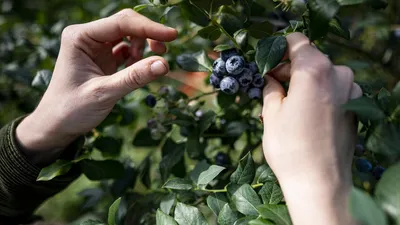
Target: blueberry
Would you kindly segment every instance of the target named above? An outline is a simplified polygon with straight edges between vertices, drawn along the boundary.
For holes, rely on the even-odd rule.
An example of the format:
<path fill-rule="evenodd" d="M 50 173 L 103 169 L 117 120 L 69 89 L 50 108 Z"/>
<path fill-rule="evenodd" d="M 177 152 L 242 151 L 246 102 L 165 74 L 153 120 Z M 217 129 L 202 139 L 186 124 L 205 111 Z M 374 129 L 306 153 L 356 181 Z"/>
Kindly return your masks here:
<path fill-rule="evenodd" d="M 223 78 L 220 84 L 220 87 L 223 92 L 227 94 L 232 95 L 238 92 L 239 88 L 239 84 L 237 80 L 232 77 L 227 77 Z"/>
<path fill-rule="evenodd" d="M 150 130 L 151 129 L 157 128 L 157 121 L 154 119 L 149 119 L 147 122 L 147 126 Z"/>
<path fill-rule="evenodd" d="M 246 65 L 247 68 L 251 70 L 252 74 L 254 74 L 258 73 L 259 70 L 257 65 L 255 61 L 251 62 Z"/>
<path fill-rule="evenodd" d="M 198 117 L 202 117 L 203 115 L 203 111 L 202 110 L 198 110 L 195 112 L 195 116 Z"/>
<path fill-rule="evenodd" d="M 155 97 L 156 96 L 154 96 L 150 94 L 151 95 L 148 95 L 145 99 L 145 101 L 146 105 L 152 108 L 156 105 L 157 101 Z"/>
<path fill-rule="evenodd" d="M 248 95 L 250 99 L 261 99 L 262 93 L 261 89 L 259 88 L 252 88 L 248 91 Z"/>
<path fill-rule="evenodd" d="M 231 56 L 226 62 L 226 69 L 228 73 L 232 75 L 236 75 L 240 74 L 243 70 L 245 65 L 245 61 L 243 57 L 239 56 Z"/>
<path fill-rule="evenodd" d="M 394 33 L 395 37 L 400 39 L 400 28 L 398 28 L 394 30 Z"/>
<path fill-rule="evenodd" d="M 241 74 L 238 79 L 239 84 L 243 87 L 245 86 L 249 86 L 252 83 L 253 79 L 252 73 L 250 69 L 244 68 L 243 72 Z"/>
<path fill-rule="evenodd" d="M 265 79 L 260 75 L 262 74 L 256 74 L 255 76 L 254 74 L 252 85 L 255 87 L 261 88 L 264 87 L 265 81 Z"/>
<path fill-rule="evenodd" d="M 378 180 L 380 179 L 382 175 L 385 170 L 385 168 L 381 166 L 377 166 L 373 169 L 372 173 L 374 177 Z"/>
<path fill-rule="evenodd" d="M 211 73 L 210 79 L 210 83 L 213 87 L 217 89 L 218 88 L 220 88 L 221 79 L 216 75 L 213 73 L 212 75 Z"/>
<path fill-rule="evenodd" d="M 235 49 L 227 49 L 229 50 L 225 50 L 220 53 L 221 59 L 226 62 L 229 58 L 233 56 L 237 56 L 238 54 L 237 50 Z"/>
<path fill-rule="evenodd" d="M 219 77 L 222 77 L 227 74 L 225 63 L 221 58 L 218 58 L 218 59 L 214 61 L 213 66 L 213 73 Z"/>
<path fill-rule="evenodd" d="M 355 164 L 358 171 L 365 173 L 370 172 L 372 170 L 372 166 L 371 164 L 368 160 L 361 158 L 360 158 L 356 160 Z"/>
<path fill-rule="evenodd" d="M 221 166 L 225 166 L 230 164 L 230 160 L 229 156 L 226 153 L 220 152 L 216 155 L 215 160 L 217 165 Z"/>
<path fill-rule="evenodd" d="M 358 156 L 363 156 L 365 151 L 364 147 L 362 146 L 364 145 L 358 144 L 357 143 L 355 150 L 355 155 Z"/>

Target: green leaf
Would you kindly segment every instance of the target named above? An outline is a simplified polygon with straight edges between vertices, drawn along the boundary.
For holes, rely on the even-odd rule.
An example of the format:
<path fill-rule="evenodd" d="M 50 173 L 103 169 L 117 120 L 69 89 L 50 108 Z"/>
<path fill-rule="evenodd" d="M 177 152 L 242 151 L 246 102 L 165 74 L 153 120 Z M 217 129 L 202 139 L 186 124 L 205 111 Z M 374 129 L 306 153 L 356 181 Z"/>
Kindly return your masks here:
<path fill-rule="evenodd" d="M 279 64 L 283 58 L 286 51 L 287 43 L 286 38 L 282 36 L 276 36 L 272 37 L 268 37 L 260 40 L 257 45 L 256 50 L 256 54 L 255 58 L 258 66 L 261 72 L 261 74 L 265 74 L 271 70 Z"/>
<path fill-rule="evenodd" d="M 197 130 L 195 130 L 190 133 L 187 139 L 186 146 L 186 152 L 187 152 L 189 157 L 192 158 L 197 158 L 202 155 L 203 155 L 204 151 L 203 145 L 200 142 L 200 138 L 199 134 Z"/>
<path fill-rule="evenodd" d="M 384 112 L 377 106 L 373 99 L 364 96 L 359 98 L 350 100 L 345 104 L 342 106 L 345 110 L 353 112 L 357 115 L 367 119 L 374 120 L 380 120 L 385 118 L 386 117 Z"/>
<path fill-rule="evenodd" d="M 180 3 L 180 7 L 182 15 L 189 20 L 203 27 L 208 25 L 210 21 L 205 14 L 196 7 L 192 5 L 189 1 L 184 1 Z"/>
<path fill-rule="evenodd" d="M 117 225 L 117 219 L 116 221 L 118 211 L 121 201 L 121 197 L 114 201 L 114 202 L 110 207 L 108 213 L 108 224 L 111 225 Z"/>
<path fill-rule="evenodd" d="M 174 204 L 175 204 L 176 200 L 176 195 L 174 193 L 170 193 L 161 200 L 160 205 L 160 209 L 165 213 L 169 215 Z"/>
<path fill-rule="evenodd" d="M 350 211 L 354 219 L 366 225 L 377 225 L 375 224 L 385 225 L 387 224 L 386 217 L 383 212 L 378 206 L 374 200 L 367 194 L 357 188 L 353 188 L 351 192 L 350 201 Z"/>
<path fill-rule="evenodd" d="M 309 32 L 310 40 L 313 41 L 322 37 L 328 32 L 329 28 L 329 23 L 334 17 L 338 11 L 340 7 L 339 3 L 335 0 L 309 0 L 308 3 L 310 20 L 309 27 Z"/>
<path fill-rule="evenodd" d="M 240 121 L 233 121 L 228 124 L 227 125 L 225 128 L 224 134 L 228 136 L 234 137 L 238 137 L 242 135 L 249 127 L 247 123 Z"/>
<path fill-rule="evenodd" d="M 399 101 L 400 101 L 400 80 L 395 86 L 392 91 L 394 97 Z"/>
<path fill-rule="evenodd" d="M 160 144 L 160 140 L 153 140 L 151 137 L 151 133 L 149 129 L 145 128 L 138 131 L 132 143 L 134 145 L 132 146 L 141 147 L 154 147 L 159 145 Z"/>
<path fill-rule="evenodd" d="M 382 154 L 389 155 L 400 155 L 400 125 L 386 122 L 381 122 L 375 126 L 369 134 L 366 142 L 366 146 L 368 150 Z"/>
<path fill-rule="evenodd" d="M 151 4 L 139 4 L 141 5 L 136 5 L 133 9 L 134 11 L 139 12 L 144 9 L 148 7 L 149 6 L 151 6 Z"/>
<path fill-rule="evenodd" d="M 205 51 L 203 50 L 201 51 L 196 53 L 188 54 L 184 54 L 177 56 L 176 61 L 177 65 L 182 69 L 191 72 L 212 72 L 212 64 Z"/>
<path fill-rule="evenodd" d="M 229 205 L 228 203 L 224 205 L 218 216 L 218 224 L 221 225 L 232 225 L 240 216 L 240 215 L 237 211 L 233 211 Z"/>
<path fill-rule="evenodd" d="M 217 100 L 218 104 L 219 105 L 221 109 L 225 109 L 234 104 L 235 104 L 235 101 L 236 95 L 230 95 L 223 93 L 225 92 L 220 91 L 217 96 Z"/>
<path fill-rule="evenodd" d="M 342 6 L 352 5 L 361 4 L 366 2 L 370 0 L 337 0 L 338 3 Z"/>
<path fill-rule="evenodd" d="M 388 214 L 390 214 L 397 222 L 397 224 L 400 224 L 400 167 L 400 163 L 397 163 L 386 170 L 377 185 L 375 191 L 375 195 L 378 202 Z"/>
<path fill-rule="evenodd" d="M 283 199 L 283 197 L 284 197 L 281 189 L 278 184 L 277 184 L 274 182 L 266 182 L 263 186 L 258 193 L 261 197 L 264 204 L 276 204 L 280 203 Z"/>
<path fill-rule="evenodd" d="M 233 174 L 231 175 L 230 180 L 232 183 L 241 184 L 251 183 L 253 181 L 255 173 L 254 161 L 250 153 L 249 153 L 241 159 L 237 168 Z"/>
<path fill-rule="evenodd" d="M 260 39 L 267 37 L 265 36 L 270 36 L 273 32 L 274 27 L 273 26 L 269 21 L 263 21 L 265 22 L 258 23 L 254 23 L 248 28 L 249 32 L 250 35 L 255 38 Z"/>
<path fill-rule="evenodd" d="M 37 178 L 37 181 L 48 181 L 54 179 L 55 177 L 63 175 L 69 172 L 69 171 L 72 167 L 72 163 L 68 161 L 64 160 L 57 160 L 57 161 L 50 165 L 42 169 L 39 174 Z"/>
<path fill-rule="evenodd" d="M 272 221 L 276 224 L 283 225 L 292 225 L 292 224 L 287 207 L 288 206 L 282 205 L 262 205 L 257 208 L 262 218 L 271 220 Z"/>
<path fill-rule="evenodd" d="M 210 182 L 222 172 L 225 168 L 217 165 L 212 165 L 205 171 L 201 172 L 199 176 L 197 181 L 197 185 L 206 185 Z"/>
<path fill-rule="evenodd" d="M 168 180 L 163 186 L 163 188 L 165 188 L 177 190 L 189 190 L 193 188 L 192 182 L 190 180 L 179 178 L 175 178 Z"/>
<path fill-rule="evenodd" d="M 257 194 L 249 184 L 243 184 L 241 187 L 234 192 L 232 197 L 232 201 L 235 205 L 237 210 L 243 214 L 249 216 L 258 216 L 259 214 L 256 207 L 262 204 Z"/>
<path fill-rule="evenodd" d="M 81 161 L 80 160 L 79 164 L 81 167 L 83 172 L 87 177 L 88 179 L 92 180 L 113 179 L 122 177 L 124 173 L 124 167 L 119 161 L 111 160 L 98 161 L 94 160 L 85 159 Z"/>
<path fill-rule="evenodd" d="M 233 45 L 225 44 L 219 44 L 221 45 L 217 45 L 213 50 L 217 52 L 221 52 L 225 50 L 232 49 L 233 47 Z M 231 95 L 226 95 L 229 96 L 233 96 Z"/>
<path fill-rule="evenodd" d="M 85 221 L 79 224 L 80 225 L 105 225 L 105 224 L 98 220 L 88 220 L 86 221 Z"/>
<path fill-rule="evenodd" d="M 159 168 L 161 175 L 163 181 L 167 180 L 172 171 L 173 173 L 176 166 L 177 167 L 178 167 L 180 163 L 184 161 L 185 144 L 179 144 L 175 143 L 172 139 L 167 139 L 164 144 L 162 148 L 162 158 L 160 163 Z M 174 173 L 176 176 L 178 175 Z"/>
<path fill-rule="evenodd" d="M 249 221 L 249 225 L 275 225 L 275 224 L 266 219 L 264 219 L 260 217 L 254 220 Z"/>
<path fill-rule="evenodd" d="M 203 114 L 200 118 L 198 123 L 199 131 L 200 134 L 204 133 L 212 124 L 215 120 L 216 116 L 217 116 L 215 112 L 211 111 L 207 111 L 207 112 Z"/>
<path fill-rule="evenodd" d="M 243 26 L 244 20 L 243 20 L 236 15 L 235 16 L 235 12 L 232 12 L 230 8 L 226 7 L 224 7 L 218 15 L 219 15 L 217 22 L 227 31 L 229 35 L 233 36 L 233 35 L 236 31 L 241 29 Z"/>
<path fill-rule="evenodd" d="M 219 28 L 220 27 L 213 26 L 215 25 L 211 25 L 206 27 L 198 31 L 198 35 L 205 39 L 208 39 L 212 41 L 216 40 L 221 36 L 221 32 Z"/>
<path fill-rule="evenodd" d="M 208 206 L 215 215 L 218 216 L 220 212 L 226 203 L 228 203 L 228 199 L 226 197 L 224 193 L 211 193 L 207 198 L 207 204 Z"/>
<path fill-rule="evenodd" d="M 113 156 L 118 156 L 120 153 L 122 146 L 122 141 L 121 139 L 117 139 L 110 137 L 100 137 L 96 139 L 94 143 L 94 147 L 101 151 L 102 155 L 106 157 Z"/>
<path fill-rule="evenodd" d="M 170 216 L 159 209 L 158 208 L 156 215 L 156 225 L 178 225 L 174 219 Z"/>
<path fill-rule="evenodd" d="M 247 45 L 248 41 L 248 31 L 245 29 L 241 29 L 237 31 L 236 31 L 233 36 L 236 41 L 242 49 L 245 49 Z"/>
<path fill-rule="evenodd" d="M 176 221 L 177 221 L 179 225 L 208 225 L 207 221 L 206 220 L 202 213 L 195 207 L 183 204 L 183 203 L 178 202 L 176 207 L 175 210 L 174 217 Z"/>
<path fill-rule="evenodd" d="M 201 173 L 209 169 L 210 167 L 210 165 L 205 161 L 207 160 L 202 160 L 197 163 L 195 167 L 190 173 L 190 177 L 193 182 L 197 184 Z"/>
<path fill-rule="evenodd" d="M 348 40 L 350 40 L 350 32 L 348 28 L 344 27 L 338 17 L 337 17 L 333 19 L 332 19 L 329 24 L 329 32 L 330 32 L 340 37 L 344 38 Z"/>
<path fill-rule="evenodd" d="M 264 164 L 257 168 L 255 177 L 256 179 L 256 183 L 274 182 L 278 180 L 277 179 L 271 168 L 266 164 Z"/>
<path fill-rule="evenodd" d="M 250 223 L 248 222 L 258 217 L 254 216 L 246 216 L 248 217 L 244 217 L 237 220 L 235 222 L 233 225 L 247 225 Z"/>
<path fill-rule="evenodd" d="M 33 80 L 32 81 L 31 86 L 42 90 L 46 90 L 51 80 L 52 76 L 52 72 L 49 70 L 41 70 L 37 72 Z"/>

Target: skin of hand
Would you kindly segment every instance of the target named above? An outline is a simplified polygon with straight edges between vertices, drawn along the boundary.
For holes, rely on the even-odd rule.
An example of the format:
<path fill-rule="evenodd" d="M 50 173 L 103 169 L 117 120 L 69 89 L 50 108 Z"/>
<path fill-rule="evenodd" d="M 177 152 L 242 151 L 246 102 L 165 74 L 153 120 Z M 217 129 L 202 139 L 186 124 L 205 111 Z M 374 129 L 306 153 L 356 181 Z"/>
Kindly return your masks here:
<path fill-rule="evenodd" d="M 24 149 L 25 153 L 31 161 L 37 164 L 50 163 L 57 158 L 64 149 L 79 136 L 84 134 L 100 124 L 110 112 L 118 100 L 134 90 L 143 86 L 157 78 L 166 74 L 169 70 L 168 64 L 164 58 L 155 56 L 142 59 L 146 38 L 152 51 L 158 54 L 165 53 L 167 49 L 163 42 L 173 41 L 177 36 L 177 30 L 152 21 L 130 9 L 125 9 L 112 16 L 88 23 L 68 26 L 62 33 L 60 50 L 51 82 L 37 108 L 19 124 L 16 130 L 16 139 Z M 117 71 L 117 67 L 125 65 L 125 69 Z M 130 40 L 130 44 L 123 42 L 123 38 Z"/>
<path fill-rule="evenodd" d="M 356 137 L 356 126 L 354 115 L 341 109 L 341 105 L 351 99 L 360 97 L 362 93 L 361 88 L 353 82 L 353 72 L 347 67 L 333 65 L 329 59 L 315 47 L 311 45 L 309 39 L 301 33 L 294 33 L 287 36 L 288 49 L 286 58 L 290 59 L 290 63 L 283 63 L 266 76 L 268 83 L 264 90 L 264 97 L 263 118 L 265 124 L 264 128 L 263 147 L 266 159 L 279 180 L 294 224 L 299 225 L 321 224 L 328 225 L 339 225 L 355 224 L 348 212 L 348 196 L 352 184 L 351 167 Z M 279 81 L 290 81 L 289 88 L 286 94 Z"/>

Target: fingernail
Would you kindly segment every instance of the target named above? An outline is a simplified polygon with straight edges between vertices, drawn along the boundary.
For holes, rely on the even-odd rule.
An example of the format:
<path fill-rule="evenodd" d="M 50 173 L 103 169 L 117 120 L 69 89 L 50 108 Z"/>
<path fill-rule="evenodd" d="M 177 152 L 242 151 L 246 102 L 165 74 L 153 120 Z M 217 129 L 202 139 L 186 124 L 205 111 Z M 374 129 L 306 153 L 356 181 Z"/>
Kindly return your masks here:
<path fill-rule="evenodd" d="M 167 73 L 168 71 L 167 67 L 164 64 L 164 63 L 159 60 L 157 61 L 156 61 L 151 64 L 151 68 L 150 68 L 152 73 L 156 75 L 162 75 Z"/>

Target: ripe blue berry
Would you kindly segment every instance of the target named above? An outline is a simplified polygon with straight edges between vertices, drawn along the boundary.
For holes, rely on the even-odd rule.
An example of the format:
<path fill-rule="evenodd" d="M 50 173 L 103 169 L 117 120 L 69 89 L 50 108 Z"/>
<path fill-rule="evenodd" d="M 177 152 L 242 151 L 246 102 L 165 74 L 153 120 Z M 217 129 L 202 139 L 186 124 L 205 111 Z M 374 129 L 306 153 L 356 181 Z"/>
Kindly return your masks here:
<path fill-rule="evenodd" d="M 217 89 L 218 88 L 220 88 L 221 79 L 216 75 L 213 73 L 212 75 L 211 73 L 210 79 L 210 83 L 213 87 Z"/>
<path fill-rule="evenodd" d="M 370 172 L 372 169 L 372 164 L 367 160 L 362 158 L 358 158 L 360 159 L 357 159 L 355 163 L 357 170 L 361 172 L 366 173 Z"/>
<path fill-rule="evenodd" d="M 230 159 L 229 157 L 226 153 L 220 152 L 216 155 L 215 160 L 216 164 L 220 166 L 225 166 L 230 164 Z"/>
<path fill-rule="evenodd" d="M 248 86 L 252 83 L 253 79 L 252 73 L 250 69 L 244 68 L 243 72 L 240 75 L 238 79 L 239 84 L 243 87 L 244 86 Z"/>
<path fill-rule="evenodd" d="M 225 64 L 226 64 L 226 69 L 229 74 L 233 75 L 237 75 L 241 73 L 242 73 L 243 70 L 245 65 L 245 61 L 243 57 L 239 56 L 232 56 L 227 60 Z"/>
<path fill-rule="evenodd" d="M 378 180 L 380 179 L 382 175 L 385 170 L 385 168 L 381 166 L 377 166 L 373 169 L 372 173 L 374 177 Z"/>
<path fill-rule="evenodd" d="M 154 96 L 150 94 L 151 95 L 148 95 L 145 99 L 145 101 L 146 105 L 152 108 L 156 105 L 157 101 L 155 97 Z"/>
<path fill-rule="evenodd" d="M 227 49 L 229 50 L 225 50 L 220 53 L 221 59 L 226 62 L 229 58 L 233 56 L 237 56 L 238 54 L 237 50 L 235 49 Z"/>
<path fill-rule="evenodd" d="M 149 119 L 147 122 L 147 126 L 150 130 L 151 129 L 157 128 L 157 121 L 154 119 Z"/>
<path fill-rule="evenodd" d="M 223 78 L 220 84 L 220 87 L 223 92 L 227 94 L 232 95 L 238 92 L 239 88 L 239 84 L 237 80 L 232 77 L 227 77 Z"/>
<path fill-rule="evenodd" d="M 260 75 L 262 74 L 256 74 L 255 76 L 254 74 L 252 85 L 255 87 L 261 88 L 264 87 L 265 81 L 265 79 Z"/>
<path fill-rule="evenodd" d="M 214 61 L 213 66 L 213 73 L 219 77 L 222 77 L 227 74 L 225 63 L 221 58 L 218 58 L 218 59 Z"/>
<path fill-rule="evenodd" d="M 394 30 L 394 34 L 396 38 L 400 39 L 400 29 L 398 28 Z"/>
<path fill-rule="evenodd" d="M 251 62 L 246 65 L 247 68 L 251 70 L 252 74 L 254 74 L 258 73 L 259 70 L 257 65 L 255 61 Z"/>
<path fill-rule="evenodd" d="M 248 95 L 250 99 L 261 99 L 262 93 L 261 89 L 259 88 L 252 88 L 248 91 Z"/>
<path fill-rule="evenodd" d="M 195 116 L 199 118 L 203 116 L 203 111 L 202 110 L 198 110 L 195 112 Z"/>

